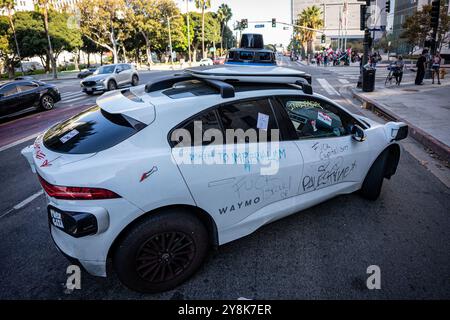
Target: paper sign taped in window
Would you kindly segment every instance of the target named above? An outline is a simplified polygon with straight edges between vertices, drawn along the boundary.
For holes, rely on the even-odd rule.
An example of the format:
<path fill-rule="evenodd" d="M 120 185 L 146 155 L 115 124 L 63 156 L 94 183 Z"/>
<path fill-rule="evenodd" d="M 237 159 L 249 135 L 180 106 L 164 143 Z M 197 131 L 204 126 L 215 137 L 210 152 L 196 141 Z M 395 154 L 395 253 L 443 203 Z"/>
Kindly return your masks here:
<path fill-rule="evenodd" d="M 257 128 L 259 129 L 266 130 L 268 129 L 269 115 L 264 114 L 262 113 L 258 113 Z"/>

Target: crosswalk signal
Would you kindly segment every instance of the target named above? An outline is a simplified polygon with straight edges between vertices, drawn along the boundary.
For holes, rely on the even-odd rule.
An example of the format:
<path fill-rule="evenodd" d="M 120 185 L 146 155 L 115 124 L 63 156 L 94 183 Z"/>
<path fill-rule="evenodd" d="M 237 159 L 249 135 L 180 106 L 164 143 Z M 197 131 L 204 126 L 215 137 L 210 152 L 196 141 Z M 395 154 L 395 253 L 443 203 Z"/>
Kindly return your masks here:
<path fill-rule="evenodd" d="M 321 36 L 321 42 L 322 44 L 326 42 L 326 36 L 327 35 L 323 34 Z"/>
<path fill-rule="evenodd" d="M 276 26 L 276 19 L 274 18 L 272 18 L 272 27 L 275 28 Z"/>
<path fill-rule="evenodd" d="M 242 19 L 241 22 L 241 27 L 244 29 L 248 27 L 248 19 Z"/>
<path fill-rule="evenodd" d="M 385 4 L 385 9 L 386 13 L 390 13 L 390 0 L 387 0 Z"/>
<path fill-rule="evenodd" d="M 439 22 L 440 8 L 440 0 L 436 0 L 431 2 L 431 23 L 430 25 L 432 30 L 437 30 Z"/>
<path fill-rule="evenodd" d="M 366 20 L 367 6 L 365 5 L 361 5 L 360 8 L 360 30 L 365 30 L 366 26 Z"/>

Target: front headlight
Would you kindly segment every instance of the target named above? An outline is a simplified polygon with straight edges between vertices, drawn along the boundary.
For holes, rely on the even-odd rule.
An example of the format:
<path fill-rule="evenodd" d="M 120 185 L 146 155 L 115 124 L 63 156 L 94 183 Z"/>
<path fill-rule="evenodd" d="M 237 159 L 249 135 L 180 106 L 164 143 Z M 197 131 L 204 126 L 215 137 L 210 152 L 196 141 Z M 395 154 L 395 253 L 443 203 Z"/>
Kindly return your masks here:
<path fill-rule="evenodd" d="M 105 77 L 105 79 L 101 79 L 96 81 L 98 83 L 104 83 L 106 79 Z"/>

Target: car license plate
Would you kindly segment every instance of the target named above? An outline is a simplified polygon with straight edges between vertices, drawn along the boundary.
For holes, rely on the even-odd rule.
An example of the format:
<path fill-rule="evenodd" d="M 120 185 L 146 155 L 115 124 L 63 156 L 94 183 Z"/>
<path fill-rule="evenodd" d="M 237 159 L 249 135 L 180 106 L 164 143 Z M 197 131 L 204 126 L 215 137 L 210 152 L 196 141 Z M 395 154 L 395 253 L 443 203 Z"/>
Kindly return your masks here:
<path fill-rule="evenodd" d="M 64 229 L 64 226 L 61 213 L 58 212 L 53 209 L 50 208 L 50 220 L 53 225 L 59 228 Z"/>
<path fill-rule="evenodd" d="M 91 92 L 94 90 L 91 88 L 87 88 L 86 90 L 87 92 Z"/>

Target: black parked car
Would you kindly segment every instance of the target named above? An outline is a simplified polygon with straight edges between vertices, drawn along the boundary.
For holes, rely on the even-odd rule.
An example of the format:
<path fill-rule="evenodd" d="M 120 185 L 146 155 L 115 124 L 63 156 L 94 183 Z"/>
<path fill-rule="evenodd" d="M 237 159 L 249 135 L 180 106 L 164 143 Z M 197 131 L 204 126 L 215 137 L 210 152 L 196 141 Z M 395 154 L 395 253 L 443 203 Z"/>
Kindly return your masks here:
<path fill-rule="evenodd" d="M 39 81 L 15 80 L 17 81 L 5 82 L 0 84 L 0 117 L 3 117 L 7 115 L 12 115 L 26 110 L 32 108 L 37 108 L 43 110 L 50 110 L 53 108 L 55 103 L 61 100 L 60 94 L 56 86 Z"/>
<path fill-rule="evenodd" d="M 77 76 L 77 77 L 81 79 L 84 78 L 85 78 L 91 75 L 95 72 L 97 68 L 90 68 L 88 69 L 84 69 L 79 72 Z"/>

